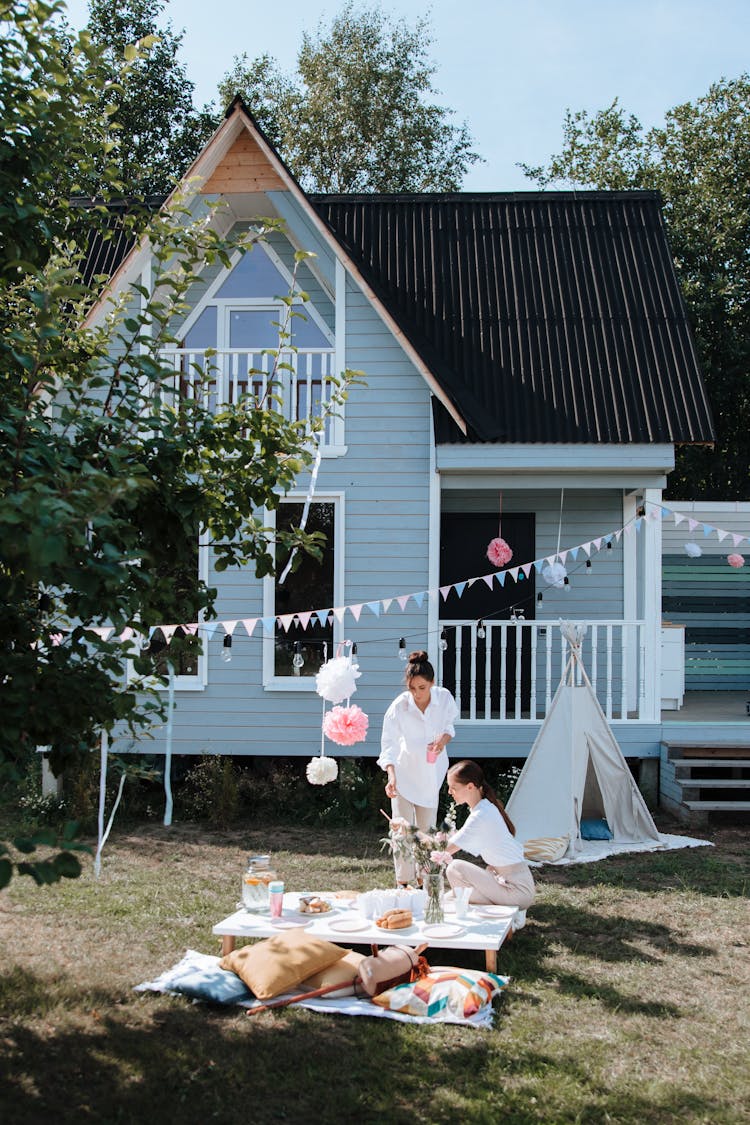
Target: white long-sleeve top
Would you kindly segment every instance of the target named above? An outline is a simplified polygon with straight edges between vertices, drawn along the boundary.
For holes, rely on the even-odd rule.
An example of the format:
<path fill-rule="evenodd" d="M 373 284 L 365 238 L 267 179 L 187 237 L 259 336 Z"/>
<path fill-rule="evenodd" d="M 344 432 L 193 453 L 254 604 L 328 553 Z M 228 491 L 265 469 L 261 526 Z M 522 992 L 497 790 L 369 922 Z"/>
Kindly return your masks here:
<path fill-rule="evenodd" d="M 497 806 L 483 797 L 474 807 L 463 826 L 452 835 L 450 843 L 471 854 L 480 856 L 489 866 L 501 868 L 525 862 L 523 847 L 510 832 Z"/>
<path fill-rule="evenodd" d="M 438 803 L 438 794 L 448 768 L 448 756 L 445 750 L 440 753 L 435 763 L 427 762 L 427 745 L 444 734 L 455 735 L 454 721 L 458 714 L 458 708 L 452 695 L 447 689 L 432 685 L 430 693 L 430 700 L 424 712 L 420 711 L 408 690 L 400 694 L 389 707 L 384 717 L 381 740 L 381 752 L 377 762 L 383 770 L 389 765 L 394 765 L 398 793 L 413 804 L 427 808 L 435 808 Z"/>

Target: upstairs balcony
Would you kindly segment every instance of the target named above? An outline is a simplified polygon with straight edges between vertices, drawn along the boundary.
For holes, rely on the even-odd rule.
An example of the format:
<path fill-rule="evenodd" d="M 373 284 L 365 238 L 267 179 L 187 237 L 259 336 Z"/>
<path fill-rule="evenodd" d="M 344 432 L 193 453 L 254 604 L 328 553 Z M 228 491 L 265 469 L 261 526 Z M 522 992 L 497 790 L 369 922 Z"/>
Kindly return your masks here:
<path fill-rule="evenodd" d="M 301 348 L 281 351 L 277 358 L 267 350 L 238 348 L 208 349 L 173 348 L 164 350 L 162 357 L 174 370 L 180 395 L 188 399 L 200 399 L 213 412 L 237 403 L 244 397 L 248 409 L 272 409 L 280 412 L 289 421 L 307 421 L 324 413 L 329 406 L 337 385 L 335 375 L 335 350 L 327 348 Z M 321 440 L 321 449 L 329 453 L 344 445 L 343 417 L 328 415 Z"/>

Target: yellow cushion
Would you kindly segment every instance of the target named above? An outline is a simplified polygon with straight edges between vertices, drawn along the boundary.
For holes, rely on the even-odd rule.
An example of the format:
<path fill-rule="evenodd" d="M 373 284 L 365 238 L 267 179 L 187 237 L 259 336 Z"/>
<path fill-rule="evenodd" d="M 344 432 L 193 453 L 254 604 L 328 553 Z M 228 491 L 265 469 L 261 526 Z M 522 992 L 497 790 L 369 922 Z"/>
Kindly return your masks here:
<path fill-rule="evenodd" d="M 342 988 L 326 994 L 333 998 L 354 994 L 354 981 L 357 976 L 359 965 L 364 958 L 364 954 L 350 950 L 339 960 L 325 969 L 302 981 L 298 986 L 301 991 L 307 992 L 337 984 L 341 984 Z"/>
<path fill-rule="evenodd" d="M 220 966 L 236 973 L 259 999 L 266 1000 L 291 990 L 302 981 L 330 966 L 343 957 L 347 950 L 330 942 L 308 935 L 304 927 L 299 927 L 234 951 L 222 958 Z"/>
<path fill-rule="evenodd" d="M 560 837 L 542 837 L 529 840 L 524 843 L 524 853 L 525 859 L 540 862 L 554 862 L 562 858 L 567 850 L 569 838 L 566 834 Z"/>

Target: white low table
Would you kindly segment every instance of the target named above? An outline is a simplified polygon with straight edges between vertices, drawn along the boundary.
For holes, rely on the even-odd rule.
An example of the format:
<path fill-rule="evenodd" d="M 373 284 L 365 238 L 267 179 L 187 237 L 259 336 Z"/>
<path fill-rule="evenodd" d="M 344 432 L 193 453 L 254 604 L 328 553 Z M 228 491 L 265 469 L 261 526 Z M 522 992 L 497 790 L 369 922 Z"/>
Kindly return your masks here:
<path fill-rule="evenodd" d="M 432 948 L 484 950 L 486 970 L 497 973 L 497 954 L 501 946 L 511 933 L 513 920 L 518 912 L 514 906 L 491 908 L 498 913 L 490 918 L 481 916 L 478 912 L 482 907 L 470 908 L 466 916 L 458 920 L 453 913 L 446 913 L 445 922 L 462 927 L 463 933 L 441 937 L 434 936 L 421 919 L 405 930 L 384 931 L 376 927 L 373 921 L 360 916 L 355 908 L 339 908 L 326 914 L 306 916 L 310 921 L 301 918 L 294 909 L 297 899 L 296 895 L 286 894 L 281 926 L 267 914 L 254 914 L 240 908 L 213 927 L 212 932 L 222 938 L 222 955 L 227 954 L 235 948 L 237 938 L 267 938 L 283 931 L 290 920 L 304 926 L 310 934 L 343 945 L 369 944 L 373 947 L 394 944 L 416 946 L 427 944 Z M 360 920 L 361 929 L 339 929 L 336 923 Z M 322 897 L 333 897 L 322 892 Z"/>

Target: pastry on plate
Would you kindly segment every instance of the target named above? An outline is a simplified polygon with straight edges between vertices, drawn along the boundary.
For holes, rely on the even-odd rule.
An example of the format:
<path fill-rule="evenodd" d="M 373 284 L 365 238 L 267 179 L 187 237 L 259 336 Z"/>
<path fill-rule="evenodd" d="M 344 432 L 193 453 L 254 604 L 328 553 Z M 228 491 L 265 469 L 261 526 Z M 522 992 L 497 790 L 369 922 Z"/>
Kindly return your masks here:
<path fill-rule="evenodd" d="M 413 916 L 411 910 L 405 909 L 391 909 L 386 911 L 380 918 L 376 919 L 376 924 L 379 928 L 386 929 L 400 929 L 408 927 L 413 924 Z"/>

